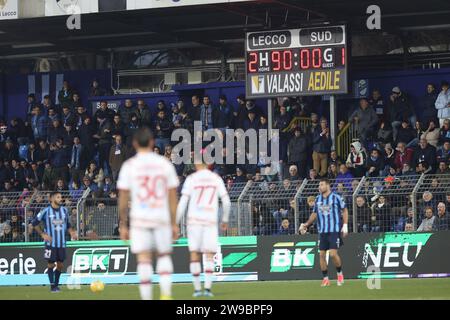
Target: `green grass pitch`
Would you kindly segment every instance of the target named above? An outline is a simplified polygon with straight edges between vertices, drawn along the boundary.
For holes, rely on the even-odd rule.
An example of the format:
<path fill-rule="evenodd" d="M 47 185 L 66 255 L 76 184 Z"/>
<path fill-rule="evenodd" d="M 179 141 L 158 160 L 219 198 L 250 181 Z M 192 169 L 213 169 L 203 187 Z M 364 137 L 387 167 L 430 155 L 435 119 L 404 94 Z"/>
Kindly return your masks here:
<path fill-rule="evenodd" d="M 381 280 L 381 289 L 368 290 L 366 280 L 346 280 L 344 286 L 338 287 L 333 279 L 331 287 L 320 288 L 320 281 L 282 281 L 248 282 L 217 283 L 213 284 L 214 300 L 259 300 L 270 299 L 293 300 L 324 299 L 450 299 L 450 278 L 443 278 L 439 279 L 409 279 Z M 50 293 L 47 286 L 0 287 L 0 300 L 42 299 L 55 300 L 114 300 L 139 299 L 138 285 L 106 285 L 104 291 L 100 293 L 91 293 L 89 286 L 83 285 L 79 290 L 70 290 L 65 286 L 61 286 L 62 292 L 58 293 Z M 185 300 L 192 299 L 192 284 L 173 284 L 173 299 Z M 159 298 L 159 286 L 154 284 L 154 298 Z"/>

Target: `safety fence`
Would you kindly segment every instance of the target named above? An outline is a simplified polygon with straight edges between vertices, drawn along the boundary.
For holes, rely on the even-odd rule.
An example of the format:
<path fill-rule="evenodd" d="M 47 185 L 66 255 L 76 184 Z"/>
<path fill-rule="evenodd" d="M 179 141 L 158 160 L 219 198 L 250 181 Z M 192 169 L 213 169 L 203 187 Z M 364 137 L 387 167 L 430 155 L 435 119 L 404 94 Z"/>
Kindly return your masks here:
<path fill-rule="evenodd" d="M 349 230 L 353 233 L 450 230 L 449 212 L 450 208 L 450 175 L 407 175 L 395 177 L 368 177 L 331 180 L 332 190 L 342 196 L 348 209 L 349 217 Z M 318 194 L 319 180 L 311 180 L 293 181 L 286 179 L 282 181 L 250 181 L 246 183 L 232 183 L 227 186 L 231 201 L 231 209 L 228 230 L 219 232 L 223 236 L 278 235 L 297 234 L 300 224 L 306 221 L 313 210 L 315 199 Z M 69 210 L 71 224 L 77 231 L 80 239 L 90 240 L 103 239 L 115 239 L 119 237 L 119 216 L 116 198 L 97 198 L 87 190 L 82 193 L 62 191 L 63 203 Z M 30 223 L 38 212 L 49 205 L 49 191 L 25 191 L 13 193 L 0 193 L 0 242 L 41 241 Z M 181 236 L 186 236 L 186 218 L 183 216 L 180 227 Z M 317 233 L 315 225 L 309 228 L 308 233 Z M 220 207 L 219 218 L 223 214 Z"/>
<path fill-rule="evenodd" d="M 41 239 L 31 224 L 36 215 L 42 210 L 49 206 L 49 199 L 51 191 L 37 191 L 28 191 L 8 193 L 0 193 L 0 242 L 4 242 L 41 241 Z M 61 205 L 65 206 L 68 210 L 69 214 L 69 221 L 73 229 L 79 230 L 78 220 L 78 214 L 81 202 L 86 198 L 90 191 L 88 188 L 87 190 L 77 192 L 67 190 L 61 191 L 62 199 Z"/>

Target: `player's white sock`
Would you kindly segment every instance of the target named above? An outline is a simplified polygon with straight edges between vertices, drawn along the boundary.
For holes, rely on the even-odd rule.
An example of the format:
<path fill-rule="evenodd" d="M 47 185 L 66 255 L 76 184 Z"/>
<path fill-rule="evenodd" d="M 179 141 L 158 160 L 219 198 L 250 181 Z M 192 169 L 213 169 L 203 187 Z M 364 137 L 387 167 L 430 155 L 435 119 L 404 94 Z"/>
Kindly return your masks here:
<path fill-rule="evenodd" d="M 190 271 L 193 277 L 193 283 L 195 292 L 196 291 L 200 291 L 201 289 L 200 272 L 201 274 L 201 266 L 200 262 L 191 262 L 190 265 Z"/>
<path fill-rule="evenodd" d="M 210 290 L 211 290 L 212 284 L 212 279 L 214 267 L 214 262 L 212 261 L 205 261 L 204 264 L 205 282 L 205 289 Z"/>
<path fill-rule="evenodd" d="M 160 277 L 160 283 L 161 295 L 166 296 L 171 296 L 171 292 L 172 280 L 171 278 L 173 270 L 173 266 L 171 257 L 168 255 L 163 256 L 158 258 L 157 267 L 157 271 Z"/>
<path fill-rule="evenodd" d="M 140 262 L 137 266 L 137 271 L 140 281 L 139 289 L 142 301 L 143 300 L 151 300 L 152 298 L 152 284 L 151 280 L 153 272 L 153 268 L 151 262 Z"/>

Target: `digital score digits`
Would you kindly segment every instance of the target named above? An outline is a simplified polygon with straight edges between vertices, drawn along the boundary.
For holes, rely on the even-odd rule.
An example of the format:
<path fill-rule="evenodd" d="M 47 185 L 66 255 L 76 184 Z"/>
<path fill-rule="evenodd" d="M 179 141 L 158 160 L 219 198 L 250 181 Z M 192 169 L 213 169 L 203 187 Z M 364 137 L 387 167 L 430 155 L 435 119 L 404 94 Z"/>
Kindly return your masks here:
<path fill-rule="evenodd" d="M 327 48 L 309 48 L 297 50 L 278 50 L 254 52 L 249 52 L 247 60 L 247 69 L 249 73 L 275 72 L 282 71 L 290 71 L 297 70 L 297 71 L 313 69 L 332 69 L 336 67 L 345 67 L 346 53 L 346 47 L 338 48 L 329 47 Z"/>
<path fill-rule="evenodd" d="M 251 98 L 308 95 L 347 93 L 347 51 L 345 26 L 322 27 L 248 33 L 246 37 L 246 68 L 247 74 L 246 85 L 247 97 Z"/>

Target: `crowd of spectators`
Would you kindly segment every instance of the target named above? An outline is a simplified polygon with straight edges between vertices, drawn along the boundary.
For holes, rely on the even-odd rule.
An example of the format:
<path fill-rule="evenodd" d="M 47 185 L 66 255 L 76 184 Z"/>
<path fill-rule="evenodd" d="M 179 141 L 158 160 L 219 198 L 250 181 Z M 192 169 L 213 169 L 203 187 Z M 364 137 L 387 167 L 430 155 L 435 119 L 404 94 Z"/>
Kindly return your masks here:
<path fill-rule="evenodd" d="M 185 105 L 183 100 L 168 102 L 160 100 L 152 110 L 143 99 L 132 100 L 127 98 L 117 110 L 109 109 L 107 101 L 101 101 L 98 109 L 92 113 L 81 103 L 80 94 L 65 80 L 63 86 L 58 95 L 59 104 L 55 104 L 48 95 L 38 102 L 34 94 L 30 94 L 24 104 L 25 115 L 6 122 L 0 119 L 0 192 L 43 190 L 66 190 L 79 195 L 88 188 L 97 199 L 108 199 L 116 197 L 115 185 L 122 163 L 134 154 L 131 144 L 131 136 L 140 126 L 149 126 L 155 133 L 155 151 L 173 161 L 173 156 L 171 136 L 173 130 L 180 128 L 193 132 L 194 121 L 200 121 L 203 130 L 246 129 L 268 129 L 267 114 L 252 100 L 248 100 L 242 95 L 230 102 L 225 95 L 221 95 L 218 101 L 212 101 L 209 96 L 192 96 L 190 105 Z M 448 174 L 450 161 L 450 94 L 448 82 L 443 81 L 439 89 L 428 83 L 423 98 L 413 102 L 398 86 L 394 87 L 388 97 L 383 97 L 376 88 L 368 98 L 359 99 L 359 107 L 339 119 L 338 130 L 344 130 L 346 123 L 352 123 L 358 133 L 358 141 L 352 142 L 349 155 L 342 160 L 333 148 L 333 142 L 327 118 L 316 113 L 314 101 L 303 97 L 284 99 L 280 104 L 276 100 L 273 118 L 273 128 L 278 129 L 280 146 L 277 172 L 267 176 L 268 163 L 261 162 L 236 165 L 230 164 L 215 165 L 213 170 L 224 177 L 229 187 L 236 183 L 242 183 L 252 180 L 258 182 L 293 181 L 326 177 L 340 181 L 337 185 L 342 192 L 352 189 L 351 180 L 363 177 L 399 177 L 424 173 Z M 288 213 L 289 206 L 284 205 L 271 215 L 277 232 L 285 233 L 292 229 L 294 222 Z M 176 169 L 181 181 L 194 170 L 192 164 L 178 164 Z M 305 131 L 299 126 L 291 126 L 292 119 L 298 117 L 308 118 Z M 104 94 L 97 81 L 93 81 L 89 94 L 97 96 Z M 6 218 L 2 215 L 0 223 L 4 223 Z M 364 230 L 378 230 L 375 226 Z M 9 224 L 13 234 L 16 230 Z"/>

